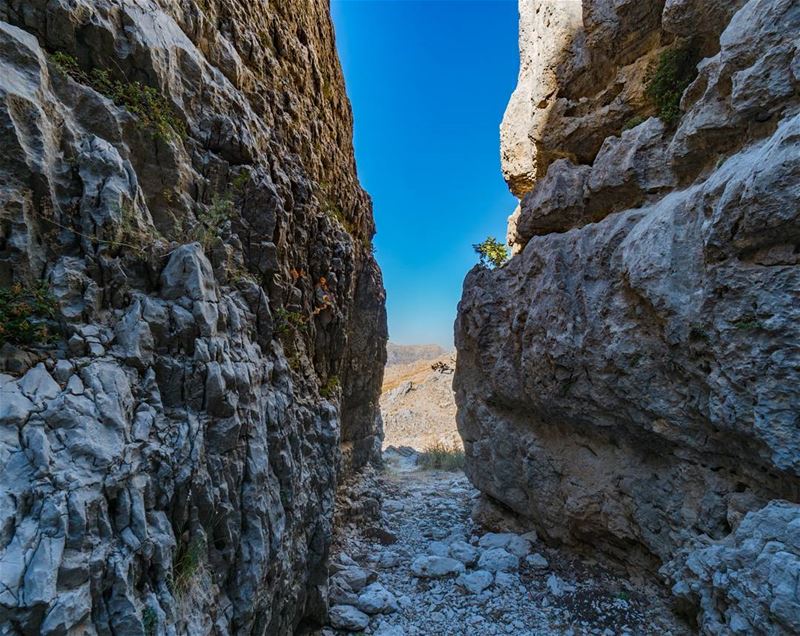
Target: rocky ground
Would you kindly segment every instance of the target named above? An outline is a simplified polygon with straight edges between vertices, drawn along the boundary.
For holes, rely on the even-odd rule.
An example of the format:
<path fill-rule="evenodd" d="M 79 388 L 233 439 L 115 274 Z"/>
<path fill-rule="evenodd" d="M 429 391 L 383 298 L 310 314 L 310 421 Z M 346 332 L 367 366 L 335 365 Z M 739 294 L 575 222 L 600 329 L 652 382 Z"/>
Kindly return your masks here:
<path fill-rule="evenodd" d="M 660 589 L 651 582 L 620 577 L 594 561 L 546 547 L 533 534 L 486 533 L 470 519 L 470 510 L 478 494 L 463 474 L 412 470 L 413 456 L 401 458 L 390 451 L 385 472 L 377 478 L 377 488 L 384 494 L 379 524 L 342 527 L 333 551 L 330 586 L 331 626 L 322 631 L 322 636 L 359 632 L 383 636 L 466 635 L 594 634 L 606 636 L 630 634 L 687 634 L 691 632 L 674 618 Z"/>

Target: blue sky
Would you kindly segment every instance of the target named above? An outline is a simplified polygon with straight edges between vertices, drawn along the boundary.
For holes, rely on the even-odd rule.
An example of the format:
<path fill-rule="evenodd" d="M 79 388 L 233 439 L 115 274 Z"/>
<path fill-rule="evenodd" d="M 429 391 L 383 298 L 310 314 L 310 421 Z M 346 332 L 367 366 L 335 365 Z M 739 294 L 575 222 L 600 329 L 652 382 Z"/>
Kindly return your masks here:
<path fill-rule="evenodd" d="M 517 204 L 502 178 L 499 159 L 499 125 L 518 72 L 517 0 L 331 0 L 339 51 L 355 118 L 355 147 L 360 181 L 373 198 L 378 233 L 374 242 L 386 285 L 390 340 L 404 344 L 434 342 L 451 347 L 453 324 L 464 275 L 478 261 L 471 246 L 491 234 L 504 240 L 507 217 Z"/>

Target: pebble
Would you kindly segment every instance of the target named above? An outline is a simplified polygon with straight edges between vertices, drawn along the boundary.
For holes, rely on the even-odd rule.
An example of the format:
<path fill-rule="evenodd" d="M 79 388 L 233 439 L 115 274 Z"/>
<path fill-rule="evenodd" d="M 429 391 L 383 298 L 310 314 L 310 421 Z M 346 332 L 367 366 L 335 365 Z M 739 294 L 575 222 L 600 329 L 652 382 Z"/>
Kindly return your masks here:
<path fill-rule="evenodd" d="M 540 553 L 536 553 L 526 557 L 526 563 L 531 567 L 535 569 L 547 569 L 549 566 L 549 562 Z"/>
<path fill-rule="evenodd" d="M 449 556 L 450 552 L 450 548 L 448 544 L 440 541 L 434 541 L 429 544 L 429 550 L 430 554 L 437 556 L 441 556 L 445 557 Z"/>

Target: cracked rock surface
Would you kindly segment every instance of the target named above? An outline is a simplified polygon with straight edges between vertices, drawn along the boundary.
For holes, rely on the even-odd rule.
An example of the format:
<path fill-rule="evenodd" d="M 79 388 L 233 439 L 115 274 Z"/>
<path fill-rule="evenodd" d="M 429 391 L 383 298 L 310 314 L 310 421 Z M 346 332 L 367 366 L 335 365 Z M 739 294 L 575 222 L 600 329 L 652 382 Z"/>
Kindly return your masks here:
<path fill-rule="evenodd" d="M 373 460 L 381 438 L 378 403 L 386 341 L 383 287 L 370 245 L 374 231 L 370 201 L 357 182 L 352 151 L 352 125 L 326 3 L 297 0 L 276 2 L 12 0 L 0 4 L 0 287 L 30 289 L 42 281 L 56 305 L 55 338 L 23 348 L 7 341 L 0 352 L 0 592 L 0 634 L 285 634 L 327 618 L 327 563 L 337 485 Z"/>
<path fill-rule="evenodd" d="M 633 568 L 661 572 L 683 607 L 706 634 L 796 633 L 798 569 L 793 529 L 800 518 L 797 493 L 800 482 L 800 257 L 800 65 L 800 5 L 794 0 L 600 2 L 569 3 L 544 0 L 521 0 L 522 72 L 504 121 L 503 148 L 505 177 L 522 202 L 509 221 L 509 240 L 515 255 L 498 270 L 475 268 L 466 277 L 456 325 L 458 360 L 454 382 L 460 432 L 466 448 L 466 474 L 489 504 L 500 502 L 548 541 L 602 553 Z M 681 117 L 672 128 L 656 118 L 645 99 L 643 72 L 663 52 L 687 40 L 699 54 L 696 77 L 681 96 Z M 764 526 L 777 538 L 771 548 L 758 550 Z M 645 119 L 626 130 L 622 119 L 634 113 Z M 743 565 L 747 549 L 755 549 L 759 564 Z"/>

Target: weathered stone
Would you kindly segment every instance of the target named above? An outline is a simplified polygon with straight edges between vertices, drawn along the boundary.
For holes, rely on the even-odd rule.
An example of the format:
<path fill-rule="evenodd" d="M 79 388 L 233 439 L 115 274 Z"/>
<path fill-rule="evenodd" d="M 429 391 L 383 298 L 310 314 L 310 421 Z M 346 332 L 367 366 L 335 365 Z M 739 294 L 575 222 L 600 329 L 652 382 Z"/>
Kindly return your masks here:
<path fill-rule="evenodd" d="M 447 557 L 437 556 L 419 556 L 411 563 L 411 570 L 414 575 L 421 578 L 439 578 L 459 574 L 465 571 L 464 564 L 458 560 Z"/>
<path fill-rule="evenodd" d="M 493 572 L 515 570 L 519 568 L 519 557 L 509 552 L 502 548 L 492 548 L 485 551 L 480 557 L 478 561 L 478 567 Z"/>
<path fill-rule="evenodd" d="M 398 605 L 395 596 L 379 583 L 373 583 L 365 588 L 358 597 L 357 606 L 360 610 L 368 614 L 387 614 L 398 610 Z"/>
<path fill-rule="evenodd" d="M 503 138 L 504 171 L 513 191 L 524 197 L 508 226 L 515 257 L 496 270 L 476 268 L 467 275 L 456 325 L 458 363 L 454 380 L 460 432 L 465 443 L 467 476 L 486 495 L 475 505 L 483 520 L 506 514 L 518 527 L 535 526 L 544 541 L 587 547 L 632 566 L 654 571 L 668 562 L 673 573 L 700 538 L 743 545 L 755 524 L 736 534 L 746 515 L 777 499 L 796 502 L 800 480 L 800 429 L 795 404 L 800 402 L 799 314 L 800 264 L 796 247 L 800 233 L 800 71 L 800 7 L 791 0 L 624 2 L 563 3 L 523 0 L 521 6 L 522 79 L 505 118 Z M 675 588 L 710 633 L 747 633 L 758 620 L 760 630 L 791 633 L 794 607 L 787 603 L 767 617 L 762 602 L 770 595 L 756 583 L 728 583 L 729 563 L 698 551 L 705 571 L 682 577 L 695 582 L 695 589 Z M 623 132 L 620 117 L 654 115 L 644 96 L 644 71 L 669 47 L 675 34 L 690 40 L 701 56 L 696 78 L 681 97 L 679 118 L 671 128 L 651 117 Z M 777 553 L 762 556 L 777 573 L 790 566 Z M 743 565 L 736 578 L 747 580 Z"/>
<path fill-rule="evenodd" d="M 474 565 L 477 561 L 478 557 L 478 551 L 471 545 L 463 541 L 456 541 L 449 545 L 449 555 L 468 566 Z"/>
<path fill-rule="evenodd" d="M 358 183 L 353 156 L 351 119 L 327 5 L 303 0 L 254 5 L 209 1 L 140 5 L 119 0 L 59 2 L 12 0 L 0 4 L 0 285 L 45 283 L 57 304 L 57 339 L 20 352 L 17 365 L 3 349 L 0 366 L 17 377 L 0 376 L 0 628 L 28 634 L 292 633 L 301 623 L 323 622 L 328 612 L 327 567 L 337 485 L 377 459 L 381 433 L 378 408 L 386 336 L 383 287 L 370 245 L 374 230 L 370 200 Z M 325 385 L 342 387 L 335 396 L 319 396 Z"/>
<path fill-rule="evenodd" d="M 330 610 L 330 621 L 332 626 L 339 629 L 354 631 L 363 631 L 369 625 L 369 616 L 358 609 L 354 607 L 345 605 L 335 605 Z"/>
<path fill-rule="evenodd" d="M 797 593 L 797 581 L 800 574 L 800 506 L 786 502 L 774 501 L 760 510 L 748 513 L 737 529 L 725 539 L 685 550 L 673 561 L 664 566 L 661 571 L 673 582 L 673 592 L 688 607 L 699 607 L 697 618 L 703 632 L 710 634 L 753 634 L 769 624 L 770 633 L 788 635 L 800 632 L 800 599 Z"/>
<path fill-rule="evenodd" d="M 549 562 L 540 553 L 536 553 L 532 555 L 528 555 L 525 559 L 526 563 L 531 567 L 535 569 L 547 569 L 549 566 Z"/>
<path fill-rule="evenodd" d="M 369 583 L 376 579 L 376 574 L 369 570 L 356 566 L 349 566 L 337 572 L 333 580 L 341 580 L 348 588 L 354 592 L 359 592 Z"/>
<path fill-rule="evenodd" d="M 484 570 L 477 570 L 473 572 L 461 574 L 458 578 L 456 582 L 468 591 L 474 594 L 478 594 L 487 588 L 491 586 L 494 580 L 494 576 L 491 572 Z"/>

